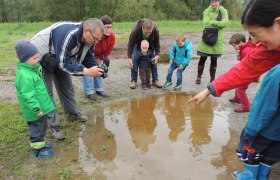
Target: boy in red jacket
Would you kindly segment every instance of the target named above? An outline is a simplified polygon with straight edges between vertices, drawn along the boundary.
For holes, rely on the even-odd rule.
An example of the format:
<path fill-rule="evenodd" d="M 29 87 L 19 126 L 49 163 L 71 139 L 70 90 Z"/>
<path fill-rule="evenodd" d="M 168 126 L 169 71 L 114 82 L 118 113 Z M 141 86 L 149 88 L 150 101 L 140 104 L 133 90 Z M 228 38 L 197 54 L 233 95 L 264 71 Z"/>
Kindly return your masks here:
<path fill-rule="evenodd" d="M 232 45 L 238 54 L 238 58 L 236 58 L 240 61 L 256 47 L 256 45 L 250 39 L 247 43 L 246 41 L 246 37 L 242 34 L 236 33 L 238 34 L 234 34 L 230 39 L 229 44 Z M 235 92 L 235 96 L 228 101 L 235 103 L 239 103 L 242 104 L 238 107 L 234 109 L 234 111 L 239 113 L 244 112 L 249 112 L 250 110 L 250 102 L 248 97 L 246 93 L 246 91 L 250 83 L 249 83 L 236 88 Z"/>

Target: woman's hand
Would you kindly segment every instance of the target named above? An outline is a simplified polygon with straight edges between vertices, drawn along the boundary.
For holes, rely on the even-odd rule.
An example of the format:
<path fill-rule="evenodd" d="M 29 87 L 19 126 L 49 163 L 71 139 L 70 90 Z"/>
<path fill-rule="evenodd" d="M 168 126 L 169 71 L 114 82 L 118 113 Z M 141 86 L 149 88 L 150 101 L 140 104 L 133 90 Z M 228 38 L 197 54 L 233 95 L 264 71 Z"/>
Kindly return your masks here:
<path fill-rule="evenodd" d="M 209 90 L 207 89 L 205 89 L 205 90 L 199 93 L 189 100 L 188 103 L 190 102 L 194 102 L 193 101 L 197 104 L 199 104 L 206 100 L 206 99 L 210 94 Z"/>

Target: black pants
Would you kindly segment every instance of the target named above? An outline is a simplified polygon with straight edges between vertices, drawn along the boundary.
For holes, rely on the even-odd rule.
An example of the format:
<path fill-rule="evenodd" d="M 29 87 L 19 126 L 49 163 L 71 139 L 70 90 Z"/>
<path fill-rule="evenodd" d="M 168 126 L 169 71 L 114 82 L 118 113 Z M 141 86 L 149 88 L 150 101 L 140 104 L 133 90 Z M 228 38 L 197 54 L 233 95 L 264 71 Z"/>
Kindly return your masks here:
<path fill-rule="evenodd" d="M 198 65 L 204 66 L 207 59 L 207 56 L 201 56 L 199 61 Z M 210 66 L 213 67 L 217 67 L 217 57 L 212 57 L 211 55 L 210 61 L 211 59 L 211 63 Z"/>
<path fill-rule="evenodd" d="M 280 141 L 274 141 L 266 138 L 260 135 L 257 135 L 254 139 L 252 143 L 251 148 L 255 149 L 256 153 L 260 153 L 260 158 L 251 163 L 247 162 L 245 163 L 252 164 L 257 164 L 260 162 L 261 162 L 268 165 L 272 165 L 277 162 L 280 162 Z M 240 136 L 240 142 L 238 146 L 238 151 L 241 152 L 243 146 L 248 146 L 249 142 L 244 137 L 244 128 Z"/>
<path fill-rule="evenodd" d="M 32 143 L 41 142 L 45 141 L 45 137 L 47 128 L 47 117 L 46 115 L 34 121 L 30 122 L 28 122 L 29 132 L 30 138 L 30 142 Z"/>

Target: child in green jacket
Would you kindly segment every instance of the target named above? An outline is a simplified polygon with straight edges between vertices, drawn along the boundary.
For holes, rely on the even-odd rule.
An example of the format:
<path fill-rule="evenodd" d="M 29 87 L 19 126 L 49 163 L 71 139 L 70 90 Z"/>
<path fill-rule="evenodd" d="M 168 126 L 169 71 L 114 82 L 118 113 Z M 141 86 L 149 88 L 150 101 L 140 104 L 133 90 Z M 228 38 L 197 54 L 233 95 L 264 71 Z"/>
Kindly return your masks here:
<path fill-rule="evenodd" d="M 20 62 L 17 62 L 16 82 L 16 90 L 22 112 L 24 117 L 27 122 L 29 128 L 30 142 L 31 147 L 34 149 L 34 156 L 39 157 L 45 158 L 53 156 L 54 152 L 47 150 L 53 146 L 50 144 L 45 144 L 45 138 L 47 126 L 47 122 L 46 115 L 55 109 L 54 104 L 49 94 L 42 76 L 42 69 L 38 61 L 39 60 L 37 48 L 29 41 L 25 40 L 20 40 L 16 45 L 15 50 Z"/>

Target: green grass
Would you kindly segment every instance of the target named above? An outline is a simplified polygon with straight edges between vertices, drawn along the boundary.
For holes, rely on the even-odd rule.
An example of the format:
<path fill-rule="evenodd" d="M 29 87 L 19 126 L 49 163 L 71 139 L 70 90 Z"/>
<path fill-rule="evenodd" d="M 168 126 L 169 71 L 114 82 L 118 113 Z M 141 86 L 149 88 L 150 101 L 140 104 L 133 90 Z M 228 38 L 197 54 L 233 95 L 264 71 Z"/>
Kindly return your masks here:
<path fill-rule="evenodd" d="M 0 128 L 1 126 L 0 135 L 0 161 L 4 168 L 4 172 L 0 172 L 0 176 L 4 177 L 9 174 L 9 175 L 13 174 L 18 175 L 22 174 L 24 170 L 20 166 L 22 162 L 24 162 L 26 157 L 30 157 L 30 153 L 31 153 L 30 149 L 29 142 L 28 128 L 26 122 L 24 121 L 20 112 L 19 103 L 10 104 L 6 103 L 0 101 L 0 110 L 1 108 L 0 117 Z"/>
<path fill-rule="evenodd" d="M 24 39 L 29 39 L 33 36 L 39 31 L 47 27 L 53 23 L 51 22 L 42 22 L 38 23 L 4 23 L 0 24 L 0 68 L 5 68 L 9 67 L 14 66 L 17 60 L 14 49 L 15 44 L 17 40 Z M 179 21 L 173 20 L 175 21 L 160 21 L 156 22 L 160 31 L 160 34 L 163 36 L 176 34 L 180 32 L 198 32 L 202 31 L 203 27 L 202 25 L 202 21 Z M 116 34 L 116 46 L 120 45 L 125 47 L 131 30 L 135 24 L 135 22 L 123 22 L 119 23 L 114 23 L 113 30 Z M 226 30 L 234 30 L 238 31 L 243 30 L 239 22 L 240 21 L 230 21 Z"/>

